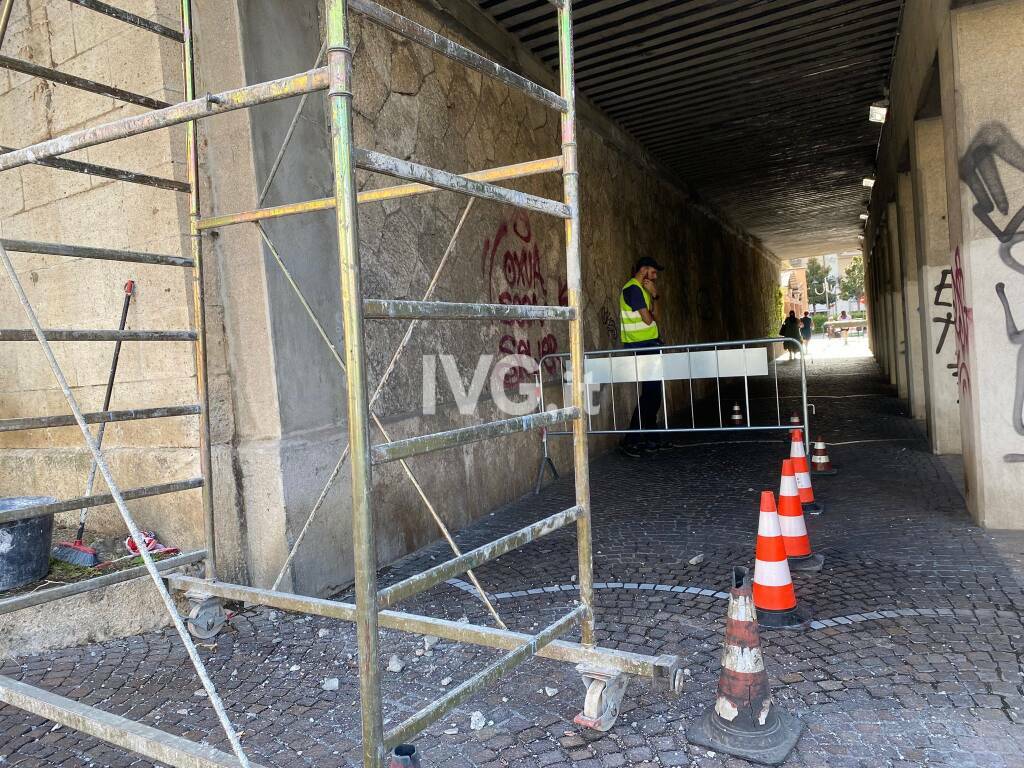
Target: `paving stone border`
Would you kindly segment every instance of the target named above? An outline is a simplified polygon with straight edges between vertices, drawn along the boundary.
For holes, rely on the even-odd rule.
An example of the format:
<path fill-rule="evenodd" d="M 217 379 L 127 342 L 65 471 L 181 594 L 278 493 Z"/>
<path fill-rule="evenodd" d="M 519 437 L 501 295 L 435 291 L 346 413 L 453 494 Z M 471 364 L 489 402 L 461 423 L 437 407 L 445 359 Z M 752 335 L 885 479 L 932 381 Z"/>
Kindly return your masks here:
<path fill-rule="evenodd" d="M 976 611 L 967 611 L 948 608 L 894 608 L 880 609 L 810 621 L 810 629 L 819 630 L 840 625 L 852 624 L 881 619 L 897 619 L 909 617 L 948 617 L 960 620 L 971 619 L 978 621 L 982 620 Z M 700 586 L 678 586 L 648 583 L 597 582 L 593 586 L 594 590 L 648 591 L 698 595 L 724 600 L 729 598 L 728 593 Z M 499 593 L 488 593 L 488 598 L 494 602 L 558 592 L 578 592 L 579 588 L 577 584 L 563 584 Z M 450 579 L 446 583 L 469 594 L 477 595 L 475 587 L 460 579 Z"/>

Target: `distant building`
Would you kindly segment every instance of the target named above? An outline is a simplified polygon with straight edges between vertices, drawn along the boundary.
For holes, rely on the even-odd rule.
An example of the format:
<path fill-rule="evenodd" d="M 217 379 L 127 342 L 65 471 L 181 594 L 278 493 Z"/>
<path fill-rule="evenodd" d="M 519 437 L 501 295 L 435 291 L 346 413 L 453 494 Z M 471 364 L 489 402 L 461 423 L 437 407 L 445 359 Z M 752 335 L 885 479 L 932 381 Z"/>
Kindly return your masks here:
<path fill-rule="evenodd" d="M 784 306 L 784 314 L 788 315 L 791 310 L 799 317 L 808 310 L 806 272 L 806 268 L 800 267 L 798 268 L 784 269 L 780 275 L 780 286 L 783 292 Z"/>
<path fill-rule="evenodd" d="M 834 279 L 837 289 L 841 282 L 854 257 L 860 254 L 859 250 L 846 252 L 828 254 L 818 257 L 827 268 L 829 275 Z M 864 308 L 863 301 L 855 299 L 845 300 L 830 294 L 829 301 L 833 314 L 837 315 L 842 311 L 850 312 Z M 808 259 L 802 258 L 783 262 L 783 269 L 800 270 L 804 276 L 804 294 L 807 295 L 806 282 L 806 266 Z M 805 302 L 805 308 L 813 314 L 818 313 L 825 313 L 827 309 L 824 296 L 808 297 L 815 300 L 810 302 Z"/>

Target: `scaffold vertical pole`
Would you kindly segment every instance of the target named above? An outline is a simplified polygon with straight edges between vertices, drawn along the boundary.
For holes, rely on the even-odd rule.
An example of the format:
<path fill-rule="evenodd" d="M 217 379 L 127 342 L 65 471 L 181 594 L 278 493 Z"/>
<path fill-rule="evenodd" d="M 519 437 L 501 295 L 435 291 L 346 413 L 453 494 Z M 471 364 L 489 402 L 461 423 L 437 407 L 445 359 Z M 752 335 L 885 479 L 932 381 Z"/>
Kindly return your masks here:
<path fill-rule="evenodd" d="M 576 503 L 583 512 L 577 520 L 577 535 L 580 600 L 588 608 L 582 623 L 582 639 L 585 646 L 594 644 L 592 543 L 589 464 L 586 413 L 588 393 L 585 380 L 582 317 L 582 277 L 580 243 L 580 212 L 578 164 L 576 134 L 575 85 L 573 63 L 572 0 L 565 0 L 558 10 L 560 90 L 567 106 L 561 117 L 561 141 L 563 160 L 564 202 L 570 207 L 571 216 L 565 220 L 568 305 L 575 310 L 575 316 L 569 323 L 573 406 L 579 409 L 580 418 L 573 420 L 573 439 Z"/>
<path fill-rule="evenodd" d="M 380 768 L 384 760 L 383 728 L 378 660 L 378 631 L 375 533 L 371 507 L 372 480 L 368 420 L 368 410 L 356 194 L 354 172 L 352 124 L 352 51 L 349 43 L 348 0 L 327 0 L 327 23 L 330 121 L 331 125 L 335 204 L 340 280 L 340 298 L 343 315 L 347 377 L 347 410 L 350 451 L 355 595 L 359 669 L 363 768 Z"/>
<path fill-rule="evenodd" d="M 2 4 L 0 4 L 0 47 L 6 35 L 6 34 L 13 6 L 14 0 L 2 0 Z"/>
<path fill-rule="evenodd" d="M 216 532 L 214 520 L 211 441 L 210 436 L 204 273 L 201 234 L 197 225 L 200 213 L 198 158 L 198 121 L 192 120 L 186 124 L 186 160 L 189 189 L 189 239 L 192 262 L 192 285 L 195 338 L 194 344 L 197 392 L 201 410 L 199 416 L 199 447 L 200 469 L 203 478 L 202 499 L 206 556 L 204 574 L 208 580 L 216 580 Z M 191 0 L 181 0 L 181 15 L 183 39 L 183 71 L 184 93 L 186 101 L 195 99 L 194 45 Z"/>

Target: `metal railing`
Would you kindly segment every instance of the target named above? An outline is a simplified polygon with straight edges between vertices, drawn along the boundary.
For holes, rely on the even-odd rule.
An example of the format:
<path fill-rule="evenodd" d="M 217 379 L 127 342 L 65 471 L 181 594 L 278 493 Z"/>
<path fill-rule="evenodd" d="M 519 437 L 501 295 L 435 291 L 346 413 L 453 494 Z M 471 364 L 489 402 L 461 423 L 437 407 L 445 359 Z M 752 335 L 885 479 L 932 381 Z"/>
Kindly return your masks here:
<path fill-rule="evenodd" d="M 793 350 L 800 343 L 783 337 L 622 349 L 608 349 L 585 352 L 585 385 L 588 394 L 584 422 L 589 435 L 647 435 L 654 438 L 667 434 L 731 431 L 768 432 L 800 428 L 804 430 L 805 447 L 809 448 L 809 420 L 813 407 L 808 404 L 805 354 L 801 344 L 798 356 L 800 392 L 799 422 L 783 415 L 778 366 L 783 350 Z M 541 358 L 536 375 L 537 391 L 541 412 L 559 407 L 547 393 L 562 391 L 560 400 L 565 401 L 565 388 L 573 383 L 572 369 L 566 353 L 553 353 Z M 644 424 L 640 406 L 644 383 L 657 382 L 662 401 L 659 410 L 662 417 L 653 424 Z M 751 381 L 755 379 L 767 379 L 774 385 L 773 406 L 768 408 L 768 419 L 762 419 L 764 408 L 759 405 L 756 423 L 751 401 L 764 401 L 761 397 L 751 398 Z M 548 448 L 549 436 L 564 436 L 572 433 L 555 427 L 542 430 L 543 449 L 535 490 L 539 491 L 547 469 L 558 475 Z M 716 414 L 710 421 L 699 418 L 698 403 L 702 405 L 709 399 L 695 393 L 701 382 L 715 382 L 713 395 Z M 669 394 L 672 381 L 685 391 L 681 409 Z M 727 409 L 742 402 L 742 423 L 736 425 Z"/>
<path fill-rule="evenodd" d="M 33 74 L 154 109 L 0 154 L 0 172 L 33 163 L 189 193 L 189 257 L 19 241 L 0 241 L 0 257 L 32 327 L 0 331 L 0 340 L 37 340 L 74 416 L 5 424 L 9 428 L 35 428 L 76 423 L 111 493 L 34 507 L 40 513 L 114 502 L 142 553 L 145 571 L 155 584 L 232 748 L 230 755 L 1 677 L 0 699 L 158 761 L 198 767 L 252 765 L 167 590 L 185 591 L 205 606 L 211 600 L 233 600 L 355 622 L 358 645 L 363 768 L 382 768 L 388 748 L 422 730 L 478 690 L 534 655 L 653 679 L 672 691 L 679 689 L 678 657 L 651 656 L 597 647 L 594 632 L 589 470 L 584 380 L 574 380 L 564 409 L 394 441 L 372 409 L 417 323 L 424 320 L 550 319 L 569 323 L 571 369 L 583 370 L 582 277 L 571 0 L 548 0 L 557 11 L 559 50 L 559 94 L 532 82 L 460 44 L 368 0 L 326 0 L 326 41 L 310 71 L 196 98 L 191 0 L 181 0 L 181 33 L 96 0 L 71 0 L 79 5 L 183 44 L 184 101 L 178 104 L 143 103 L 132 93 L 37 67 Z M 247 223 L 254 226 L 347 380 L 348 442 L 269 591 L 217 580 L 211 480 L 202 235 L 209 230 Z M 560 112 L 561 155 L 460 175 L 352 146 L 352 49 L 349 33 L 349 11 L 497 80 Z M 424 194 L 439 190 L 453 191 L 470 198 L 452 239 L 453 243 L 475 199 L 489 200 L 564 219 L 568 296 L 567 307 L 515 307 L 430 300 L 451 249 L 451 242 L 422 301 L 366 300 L 361 291 L 357 204 Z M 48 342 L 54 339 L 194 342 L 198 405 L 182 407 L 200 418 L 200 478 L 121 491 L 88 427 L 89 423 L 184 414 L 157 409 L 82 413 Z M 575 471 L 575 505 L 468 553 L 462 553 L 405 459 L 415 455 L 545 427 L 571 420 Z M 326 90 L 330 118 L 333 196 L 237 213 L 201 215 L 197 121 L 217 114 L 299 96 L 293 127 L 307 95 Z M 10 250 L 191 268 L 195 330 L 167 333 L 43 330 L 6 251 Z M 576 524 L 579 603 L 537 634 L 508 630 L 470 569 L 570 524 Z M 505 650 L 505 655 L 385 734 L 378 660 L 378 626 Z M 456 557 L 384 590 L 378 590 L 371 475 L 373 464 L 398 460 Z M 286 593 L 277 589 L 346 459 L 350 459 L 355 587 L 355 604 Z M 263 228 L 263 220 L 327 209 L 335 210 L 345 346 L 337 350 Z M 203 493 L 205 551 L 158 564 L 147 553 L 125 500 L 199 487 Z M 68 152 L 185 123 L 188 184 L 63 159 Z M 450 621 L 385 609 L 458 573 L 467 573 L 499 628 Z M 411 321 L 375 391 L 368 398 L 363 319 Z M 492 182 L 551 172 L 563 174 L 563 200 L 549 200 L 498 186 Z M 356 168 L 399 178 L 400 185 L 356 193 Z M 203 579 L 160 571 L 201 558 L 207 567 Z M 293 131 L 289 129 L 257 203 L 261 206 Z M 14 0 L 0 0 L 0 44 Z M 581 643 L 557 639 L 577 624 L 581 627 Z M 3 59 L 0 63 L 27 72 L 27 64 Z M 382 434 L 384 443 L 370 443 L 371 426 Z"/>

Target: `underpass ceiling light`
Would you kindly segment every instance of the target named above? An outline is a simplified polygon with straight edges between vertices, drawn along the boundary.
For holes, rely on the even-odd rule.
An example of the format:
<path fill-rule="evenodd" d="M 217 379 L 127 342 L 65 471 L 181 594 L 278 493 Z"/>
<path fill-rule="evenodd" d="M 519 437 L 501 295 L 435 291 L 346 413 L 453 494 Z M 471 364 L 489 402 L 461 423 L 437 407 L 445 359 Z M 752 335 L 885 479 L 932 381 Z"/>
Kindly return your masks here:
<path fill-rule="evenodd" d="M 862 179 L 862 184 L 864 187 L 871 188 L 875 185 L 875 179 L 872 177 L 866 177 Z"/>
<path fill-rule="evenodd" d="M 875 123 L 884 123 L 886 119 L 888 107 L 888 99 L 882 99 L 871 104 L 869 108 L 869 121 Z"/>
<path fill-rule="evenodd" d="M 859 215 L 859 219 L 866 222 L 867 221 L 869 217 L 867 213 L 862 213 Z"/>

